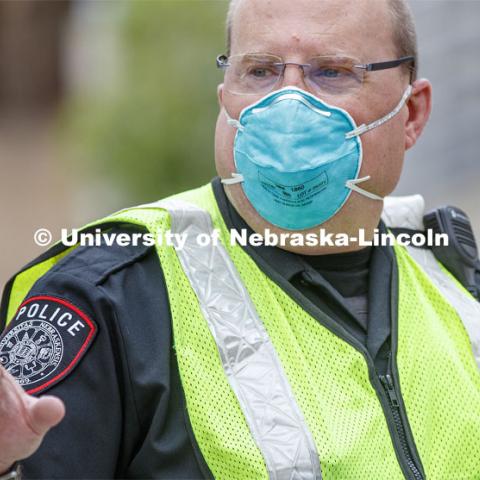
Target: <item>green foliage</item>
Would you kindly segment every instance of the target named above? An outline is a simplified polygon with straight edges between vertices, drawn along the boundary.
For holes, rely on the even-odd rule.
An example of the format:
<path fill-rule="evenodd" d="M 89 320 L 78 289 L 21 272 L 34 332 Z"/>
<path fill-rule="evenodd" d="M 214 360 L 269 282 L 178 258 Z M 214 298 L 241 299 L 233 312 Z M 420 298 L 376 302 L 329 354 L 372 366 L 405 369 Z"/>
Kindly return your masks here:
<path fill-rule="evenodd" d="M 131 1 L 126 3 L 127 12 L 120 28 L 123 74 L 113 95 L 77 100 L 69 110 L 71 129 L 69 136 L 74 136 L 84 158 L 88 158 L 95 175 L 107 175 L 126 192 L 126 196 L 135 201 L 147 201 L 206 183 L 214 174 L 214 130 L 218 109 L 216 87 L 222 78 L 215 65 L 215 56 L 224 50 L 224 20 L 228 3 L 224 1 Z"/>

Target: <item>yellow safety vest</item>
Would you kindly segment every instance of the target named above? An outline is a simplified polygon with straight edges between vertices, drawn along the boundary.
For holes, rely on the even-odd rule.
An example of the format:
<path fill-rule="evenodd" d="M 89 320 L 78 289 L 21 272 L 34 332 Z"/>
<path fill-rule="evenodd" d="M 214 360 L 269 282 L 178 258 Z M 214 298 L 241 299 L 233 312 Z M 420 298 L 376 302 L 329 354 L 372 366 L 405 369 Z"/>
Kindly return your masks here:
<path fill-rule="evenodd" d="M 157 236 L 169 230 L 187 235 L 185 248 L 176 250 L 164 245 L 157 247 L 167 287 L 172 316 L 174 344 L 189 416 L 198 445 L 215 479 L 327 479 L 338 480 L 424 478 L 431 480 L 480 479 L 480 376 L 473 351 L 478 342 L 475 321 L 480 322 L 478 304 L 438 264 L 420 265 L 404 247 L 394 247 L 399 276 L 398 322 L 392 326 L 392 377 L 379 379 L 371 359 L 365 349 L 342 338 L 326 326 L 321 314 L 316 319 L 261 270 L 241 247 L 230 244 L 229 233 L 217 206 L 211 186 L 206 186 L 156 203 L 121 211 L 97 223 L 117 221 L 141 225 Z M 11 317 L 35 280 L 55 264 L 65 251 L 19 274 L 13 284 L 8 312 Z M 221 242 L 199 245 L 198 234 L 209 235 L 217 228 Z M 396 422 L 405 422 L 403 410 L 407 416 L 413 438 L 403 438 Z M 413 464 L 403 450 L 413 443 L 419 453 L 409 451 Z"/>

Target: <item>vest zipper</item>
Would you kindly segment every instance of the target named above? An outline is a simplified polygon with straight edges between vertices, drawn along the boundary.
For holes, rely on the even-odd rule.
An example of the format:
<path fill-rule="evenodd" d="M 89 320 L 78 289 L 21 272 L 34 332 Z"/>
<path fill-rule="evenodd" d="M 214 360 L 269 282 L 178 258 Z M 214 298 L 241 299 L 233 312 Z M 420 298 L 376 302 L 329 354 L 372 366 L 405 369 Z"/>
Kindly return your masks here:
<path fill-rule="evenodd" d="M 406 463 L 410 470 L 415 480 L 423 480 L 423 475 L 417 467 L 415 461 L 412 456 L 408 441 L 406 435 L 400 412 L 400 404 L 395 389 L 392 378 L 390 374 L 380 375 L 378 376 L 384 388 L 389 400 L 390 409 L 401 447 L 405 457 Z"/>
<path fill-rule="evenodd" d="M 395 262 L 392 271 L 391 300 L 390 304 L 392 319 L 391 343 L 388 358 L 388 367 L 378 368 L 366 347 L 345 329 L 323 312 L 321 316 L 312 314 L 321 324 L 348 343 L 354 348 L 363 354 L 367 364 L 369 372 L 370 382 L 376 393 L 383 410 L 384 416 L 389 429 L 392 444 L 402 471 L 407 480 L 424 480 L 425 476 L 422 465 L 416 450 L 413 437 L 409 432 L 408 420 L 400 393 L 395 389 L 393 378 L 398 382 L 394 364 L 394 358 L 397 348 L 397 318 L 395 297 L 396 293 L 397 271 Z M 381 377 L 388 377 L 386 388 Z M 311 283 L 315 283 L 313 279 L 307 274 Z M 332 321 L 327 323 L 321 317 Z"/>
<path fill-rule="evenodd" d="M 399 378 L 395 376 L 392 359 L 393 353 L 396 349 L 396 328 L 393 329 L 391 334 L 392 344 L 390 348 L 387 371 L 384 375 L 379 372 L 369 352 L 356 338 L 343 328 L 334 323 L 327 323 L 321 320 L 316 316 L 320 323 L 349 344 L 364 356 L 369 372 L 370 382 L 376 393 L 383 411 L 390 433 L 390 437 L 400 466 L 406 480 L 426 480 L 420 460 L 415 452 L 414 441 L 411 435 L 407 436 L 408 420 L 405 412 L 402 416 L 402 403 L 401 394 L 396 391 L 391 377 Z M 382 377 L 388 377 L 386 389 L 382 382 Z M 326 318 L 331 319 L 322 312 Z"/>
<path fill-rule="evenodd" d="M 395 388 L 386 390 L 380 379 L 384 371 L 378 372 L 374 361 L 366 347 L 336 321 L 327 314 L 314 305 L 309 306 L 305 305 L 305 296 L 289 283 L 278 279 L 269 268 L 265 266 L 261 269 L 277 282 L 277 284 L 302 306 L 306 311 L 322 325 L 362 354 L 367 364 L 370 382 L 378 397 L 389 430 L 390 436 L 398 462 L 406 480 L 425 480 L 425 476 L 420 459 L 417 453 L 413 437 L 409 432 L 408 419 L 404 409 L 401 394 L 396 392 Z M 391 342 L 389 355 L 389 365 L 386 370 L 385 375 L 389 372 L 389 376 L 395 378 L 397 385 L 399 381 L 395 366 L 390 363 L 396 363 L 393 358 L 396 354 L 398 329 L 397 322 L 397 302 L 396 302 L 398 275 L 396 262 L 394 262 L 392 270 L 391 295 L 390 304 L 392 319 Z M 253 251 L 250 255 L 261 265 L 265 265 Z M 306 277 L 310 283 L 315 284 L 314 279 L 305 271 Z"/>

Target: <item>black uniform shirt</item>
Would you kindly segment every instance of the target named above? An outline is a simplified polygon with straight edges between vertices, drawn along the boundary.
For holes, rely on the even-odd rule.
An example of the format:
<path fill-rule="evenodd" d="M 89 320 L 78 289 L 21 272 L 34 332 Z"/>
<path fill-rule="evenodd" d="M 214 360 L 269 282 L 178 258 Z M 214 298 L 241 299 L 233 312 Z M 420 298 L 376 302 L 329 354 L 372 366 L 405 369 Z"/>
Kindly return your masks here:
<path fill-rule="evenodd" d="M 25 478 L 147 478 L 170 479 L 203 478 L 211 476 L 195 442 L 185 408 L 185 402 L 172 342 L 171 316 L 163 274 L 154 246 L 79 247 L 60 261 L 32 287 L 27 298 L 42 296 L 55 299 L 53 303 L 66 302 L 94 322 L 98 331 L 81 358 L 64 377 L 44 391 L 62 398 L 66 405 L 66 418 L 47 435 L 40 449 L 22 464 Z M 391 308 L 396 300 L 393 270 L 393 256 L 389 248 L 374 248 L 352 253 L 310 257 L 298 255 L 276 248 L 245 246 L 258 266 L 308 311 L 333 331 L 360 348 L 366 347 L 380 370 L 388 352 Z M 226 198 L 220 180 L 214 179 L 213 185 L 216 198 L 228 228 L 248 228 Z M 121 225 L 112 230 L 131 234 L 138 231 L 137 227 Z M 68 333 L 64 338 L 64 350 L 73 357 L 76 352 L 70 344 Z M 18 320 L 10 325 L 3 338 L 22 321 Z"/>

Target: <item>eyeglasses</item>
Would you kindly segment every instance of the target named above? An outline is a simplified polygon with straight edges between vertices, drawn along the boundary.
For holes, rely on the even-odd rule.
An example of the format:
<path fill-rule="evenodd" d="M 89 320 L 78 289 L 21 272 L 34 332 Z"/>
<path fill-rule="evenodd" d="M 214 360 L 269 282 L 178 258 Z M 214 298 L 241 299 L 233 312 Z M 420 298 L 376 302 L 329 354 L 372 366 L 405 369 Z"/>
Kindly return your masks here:
<path fill-rule="evenodd" d="M 416 59 L 412 56 L 407 56 L 394 60 L 364 64 L 355 59 L 343 56 L 316 56 L 304 64 L 289 62 L 284 62 L 282 58 L 271 54 L 254 53 L 229 56 L 219 55 L 216 60 L 217 67 L 225 71 L 224 85 L 229 92 L 241 95 L 264 95 L 274 90 L 279 84 L 287 66 L 292 65 L 302 69 L 307 86 L 315 93 L 336 96 L 350 94 L 361 87 L 364 81 L 366 72 L 376 71 L 395 68 L 401 65 L 410 63 L 410 84 L 412 80 Z"/>

